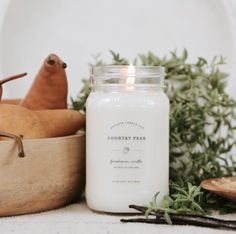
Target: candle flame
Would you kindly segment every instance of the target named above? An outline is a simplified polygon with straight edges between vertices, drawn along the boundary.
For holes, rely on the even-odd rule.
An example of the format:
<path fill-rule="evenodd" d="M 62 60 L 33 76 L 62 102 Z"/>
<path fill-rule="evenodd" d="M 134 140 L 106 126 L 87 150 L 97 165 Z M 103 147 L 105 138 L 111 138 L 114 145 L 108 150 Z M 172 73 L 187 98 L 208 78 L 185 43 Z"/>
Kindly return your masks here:
<path fill-rule="evenodd" d="M 135 82 L 135 68 L 132 64 L 128 66 L 127 74 L 126 83 L 128 85 L 133 85 Z"/>

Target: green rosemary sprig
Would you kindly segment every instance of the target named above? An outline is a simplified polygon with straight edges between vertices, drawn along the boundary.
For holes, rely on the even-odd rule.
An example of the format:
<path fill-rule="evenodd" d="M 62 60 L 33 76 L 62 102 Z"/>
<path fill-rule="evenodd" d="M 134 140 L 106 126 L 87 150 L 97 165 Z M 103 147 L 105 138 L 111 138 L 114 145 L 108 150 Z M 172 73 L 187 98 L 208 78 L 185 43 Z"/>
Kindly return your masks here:
<path fill-rule="evenodd" d="M 156 211 L 164 212 L 164 217 L 167 223 L 171 224 L 171 219 L 170 215 L 173 214 L 185 214 L 200 215 L 204 215 L 207 213 L 206 212 L 202 206 L 204 205 L 202 197 L 203 193 L 200 186 L 195 186 L 190 183 L 187 183 L 187 186 L 181 187 L 176 183 L 171 182 L 170 186 L 171 188 L 170 195 L 165 197 L 161 205 L 157 203 L 157 199 L 158 193 L 154 196 L 152 201 L 150 203 L 147 210 L 146 209 L 145 215 L 147 218 L 150 214 L 154 215 Z"/>
<path fill-rule="evenodd" d="M 90 93 L 91 89 L 89 83 L 90 83 L 89 79 L 84 79 L 82 80 L 83 84 L 83 87 L 80 92 L 78 96 L 74 99 L 71 97 L 71 101 L 72 109 L 77 110 L 87 111 L 86 110 L 86 101 Z"/>

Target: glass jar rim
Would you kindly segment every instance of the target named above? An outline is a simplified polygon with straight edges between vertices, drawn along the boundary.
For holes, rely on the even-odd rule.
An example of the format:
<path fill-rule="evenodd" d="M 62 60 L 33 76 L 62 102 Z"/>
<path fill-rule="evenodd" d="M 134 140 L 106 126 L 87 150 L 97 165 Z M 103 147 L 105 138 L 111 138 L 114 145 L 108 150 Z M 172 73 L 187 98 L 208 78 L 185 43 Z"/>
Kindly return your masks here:
<path fill-rule="evenodd" d="M 104 73 L 108 73 L 111 75 L 120 75 L 120 74 L 122 71 L 122 69 L 126 69 L 128 70 L 130 68 L 135 70 L 135 76 L 139 76 L 143 75 L 147 76 L 151 75 L 155 75 L 155 76 L 159 75 L 166 76 L 165 69 L 163 66 L 149 66 L 141 65 L 143 66 L 129 65 L 101 65 L 99 66 L 93 66 L 92 69 L 92 73 L 94 76 L 98 76 L 104 74 Z"/>
<path fill-rule="evenodd" d="M 123 65 L 101 65 L 92 67 L 91 82 L 91 86 L 102 85 L 139 85 L 153 85 L 162 87 L 164 86 L 165 68 L 161 66 L 143 66 Z"/>

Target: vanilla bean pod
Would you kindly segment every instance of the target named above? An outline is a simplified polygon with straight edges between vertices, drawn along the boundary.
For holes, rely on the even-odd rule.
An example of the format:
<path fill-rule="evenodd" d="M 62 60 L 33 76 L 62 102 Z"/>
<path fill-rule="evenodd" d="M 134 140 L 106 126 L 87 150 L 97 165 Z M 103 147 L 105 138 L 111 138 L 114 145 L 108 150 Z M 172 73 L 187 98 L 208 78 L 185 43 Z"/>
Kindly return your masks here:
<path fill-rule="evenodd" d="M 122 219 L 119 221 L 126 223 L 144 223 L 159 224 L 167 224 L 165 220 L 164 219 L 148 218 L 149 219 L 145 218 L 133 218 L 129 219 Z"/>
<path fill-rule="evenodd" d="M 227 220 L 223 220 L 215 218 L 205 216 L 195 215 L 172 214 L 169 214 L 171 218 L 172 224 L 177 225 L 191 225 L 204 227 L 219 228 L 225 229 L 236 230 L 236 221 Z M 167 223 L 164 217 L 164 213 L 159 211 L 156 211 L 151 213 L 152 216 L 155 216 L 155 218 L 137 218 L 125 219 L 121 219 L 121 222 L 126 222 L 124 223 L 131 222 L 151 223 L 156 224 L 167 224 Z M 147 208 L 142 206 L 130 205 L 129 207 L 137 210 L 143 213 L 147 210 Z"/>
<path fill-rule="evenodd" d="M 227 229 L 232 230 L 236 230 L 236 221 L 222 220 L 213 218 L 196 216 L 196 217 L 185 215 L 171 215 L 171 220 L 173 225 L 189 225 L 205 227 L 216 228 Z M 134 222 L 158 224 L 167 224 L 164 218 L 163 214 L 162 217 L 152 218 L 141 218 L 125 219 L 121 219 L 121 222 L 128 223 L 134 223 Z"/>
<path fill-rule="evenodd" d="M 130 208 L 134 209 L 143 213 L 145 213 L 148 208 L 147 207 L 134 205 L 132 204 L 133 205 L 129 205 L 129 209 Z"/>

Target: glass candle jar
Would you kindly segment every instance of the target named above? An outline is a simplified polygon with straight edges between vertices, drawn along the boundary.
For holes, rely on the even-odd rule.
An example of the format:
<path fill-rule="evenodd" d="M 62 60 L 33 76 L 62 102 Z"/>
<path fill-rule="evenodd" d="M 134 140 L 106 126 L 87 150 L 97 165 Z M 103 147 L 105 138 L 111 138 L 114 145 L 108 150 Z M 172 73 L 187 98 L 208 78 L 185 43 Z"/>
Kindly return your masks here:
<path fill-rule="evenodd" d="M 169 180 L 169 101 L 166 95 L 163 91 L 165 71 L 163 67 L 134 66 L 104 66 L 94 67 L 91 78 L 92 90 L 87 100 L 86 109 L 86 174 L 86 198 L 88 206 L 93 210 L 118 213 L 130 213 L 133 211 L 127 207 L 131 204 L 142 205 L 148 205 L 156 193 L 160 192 L 157 199 L 160 203 L 164 196 L 168 194 Z"/>

